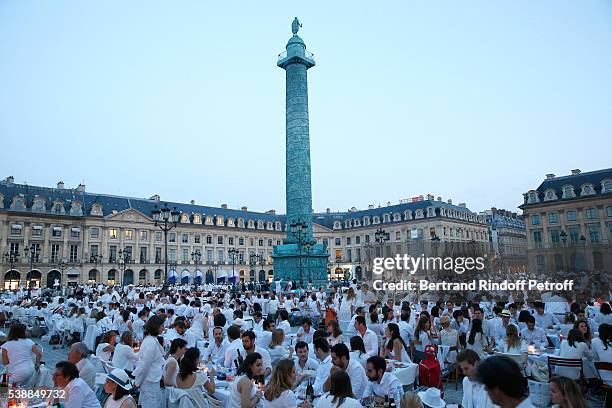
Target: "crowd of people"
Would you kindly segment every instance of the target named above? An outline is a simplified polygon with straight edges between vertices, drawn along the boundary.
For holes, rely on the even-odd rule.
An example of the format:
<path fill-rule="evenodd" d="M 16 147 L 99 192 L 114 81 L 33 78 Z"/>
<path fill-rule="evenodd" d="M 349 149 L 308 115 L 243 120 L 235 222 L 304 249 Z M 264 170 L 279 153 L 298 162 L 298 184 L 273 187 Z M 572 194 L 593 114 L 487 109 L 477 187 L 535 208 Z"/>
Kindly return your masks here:
<path fill-rule="evenodd" d="M 546 378 L 550 404 L 574 408 L 587 406 L 584 393 L 599 389 L 602 384 L 612 385 L 612 375 L 594 366 L 597 362 L 612 363 L 612 312 L 608 298 L 579 302 L 552 294 L 540 297 L 548 300 L 486 302 L 413 300 L 414 293 L 401 296 L 372 290 L 369 284 L 354 281 L 340 287 L 296 289 L 279 284 L 252 290 L 237 286 L 215 285 L 158 287 L 83 285 L 58 293 L 18 290 L 4 293 L 0 309 L 10 327 L 1 347 L 6 386 L 29 388 L 42 386 L 41 363 L 46 358 L 41 343 L 64 345 L 67 349 L 66 359 L 55 364 L 52 385 L 65 391 L 63 407 L 212 407 L 216 408 L 293 407 L 349 408 L 393 403 L 401 408 L 446 406 L 443 383 L 424 386 L 418 377 L 410 384 L 403 383 L 396 374 L 398 367 L 408 367 L 428 359 L 433 346 L 443 370 L 444 381 L 462 383 L 461 407 L 531 407 L 528 380 Z M 544 351 L 558 358 L 584 361 L 584 367 L 558 367 L 549 373 L 544 360 L 530 357 L 546 355 Z M 43 335 L 38 345 L 29 338 L 37 330 Z"/>

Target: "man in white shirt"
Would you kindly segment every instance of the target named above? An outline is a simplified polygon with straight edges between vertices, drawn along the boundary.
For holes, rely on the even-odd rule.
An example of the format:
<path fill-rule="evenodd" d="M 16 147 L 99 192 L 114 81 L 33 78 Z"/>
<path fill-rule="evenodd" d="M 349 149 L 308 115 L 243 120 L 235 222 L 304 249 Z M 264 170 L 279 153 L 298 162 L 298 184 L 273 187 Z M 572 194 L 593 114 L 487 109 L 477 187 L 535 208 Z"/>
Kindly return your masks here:
<path fill-rule="evenodd" d="M 79 378 L 85 381 L 90 388 L 95 392 L 95 381 L 96 371 L 94 366 L 88 359 L 90 352 L 85 344 L 81 342 L 72 344 L 68 353 L 68 361 L 76 365 L 79 373 Z"/>
<path fill-rule="evenodd" d="M 313 345 L 315 354 L 320 363 L 316 372 L 316 379 L 313 385 L 315 395 L 322 395 L 324 392 L 324 385 L 330 375 L 330 371 L 333 365 L 330 350 L 329 344 L 325 338 L 320 337 L 315 339 Z"/>
<path fill-rule="evenodd" d="M 298 340 L 304 341 L 304 342 L 308 343 L 312 342 L 313 335 L 314 331 L 312 328 L 312 321 L 308 318 L 304 318 L 302 322 L 302 327 L 298 330 L 297 335 Z"/>
<path fill-rule="evenodd" d="M 552 328 L 557 328 L 554 326 L 559 326 L 560 323 L 556 316 L 549 313 L 545 313 L 545 305 L 542 301 L 534 302 L 536 312 L 534 316 L 536 321 L 536 325 L 544 330 Z"/>
<path fill-rule="evenodd" d="M 374 356 L 378 354 L 378 338 L 372 330 L 368 329 L 366 323 L 365 318 L 361 316 L 357 316 L 355 319 L 355 328 L 356 332 L 362 339 L 364 343 L 365 348 L 367 356 Z"/>
<path fill-rule="evenodd" d="M 242 347 L 242 342 L 240 338 L 240 329 L 236 326 L 231 325 L 227 330 L 227 336 L 230 344 L 226 347 L 224 362 L 224 367 L 228 368 L 232 368 L 234 363 L 233 364 L 234 355 L 237 355 L 237 350 Z"/>
<path fill-rule="evenodd" d="M 203 357 L 203 361 L 208 361 L 209 359 L 213 362 L 217 364 L 223 364 L 225 357 L 225 352 L 230 343 L 228 340 L 223 337 L 223 328 L 219 327 L 215 327 L 213 330 L 214 341 L 211 342 L 205 351 Z"/>
<path fill-rule="evenodd" d="M 516 362 L 504 356 L 493 356 L 481 361 L 477 369 L 477 375 L 478 381 L 484 385 L 489 397 L 493 403 L 505 408 L 533 408 L 530 400 L 527 378 L 523 377 L 522 370 Z M 476 407 L 480 408 L 480 405 L 473 405 Z"/>
<path fill-rule="evenodd" d="M 536 348 L 540 349 L 546 347 L 548 344 L 548 340 L 543 329 L 539 327 L 536 327 L 536 319 L 532 316 L 528 316 L 526 323 L 527 327 L 521 331 L 521 336 L 527 345 L 535 345 Z"/>
<path fill-rule="evenodd" d="M 480 357 L 475 351 L 467 349 L 457 355 L 457 363 L 461 371 L 465 376 L 463 379 L 463 397 L 461 405 L 465 408 L 491 408 L 495 407 L 488 395 L 483 385 L 477 379 L 477 370 L 480 363 Z"/>
<path fill-rule="evenodd" d="M 73 363 L 66 361 L 62 361 L 56 364 L 56 370 L 53 376 L 55 386 L 65 391 L 64 399 L 62 400 L 64 408 L 102 408 L 93 391 L 85 381 L 79 377 L 79 373 L 77 368 Z"/>
<path fill-rule="evenodd" d="M 312 358 L 309 357 L 309 348 L 308 344 L 302 341 L 298 341 L 295 346 L 296 353 L 294 358 L 296 370 L 297 379 L 297 383 L 300 383 L 305 380 L 311 378 L 315 378 L 314 375 L 319 365 L 319 363 Z"/>
<path fill-rule="evenodd" d="M 362 396 L 368 381 L 365 370 L 359 361 L 351 360 L 348 348 L 344 343 L 335 344 L 331 349 L 332 362 L 335 368 L 346 372 L 349 376 L 354 396 L 358 401 Z M 330 386 L 329 379 L 325 386 L 325 390 L 328 391 Z M 334 369 L 332 369 L 333 374 Z"/>
<path fill-rule="evenodd" d="M 241 342 L 242 340 L 242 353 L 243 359 L 248 354 L 255 353 L 253 352 L 259 353 L 262 357 L 262 361 L 264 370 L 264 374 L 266 377 L 270 375 L 272 371 L 271 357 L 268 351 L 264 348 L 256 345 L 256 336 L 254 332 L 250 330 L 246 330 L 242 335 Z M 236 355 L 238 354 L 239 348 L 236 353 Z"/>
<path fill-rule="evenodd" d="M 369 381 L 366 386 L 363 395 L 363 399 L 376 396 L 381 397 L 392 395 L 396 395 L 397 392 L 402 386 L 398 378 L 392 373 L 386 371 L 386 362 L 384 358 L 379 356 L 374 356 L 367 359 L 366 374 Z"/>

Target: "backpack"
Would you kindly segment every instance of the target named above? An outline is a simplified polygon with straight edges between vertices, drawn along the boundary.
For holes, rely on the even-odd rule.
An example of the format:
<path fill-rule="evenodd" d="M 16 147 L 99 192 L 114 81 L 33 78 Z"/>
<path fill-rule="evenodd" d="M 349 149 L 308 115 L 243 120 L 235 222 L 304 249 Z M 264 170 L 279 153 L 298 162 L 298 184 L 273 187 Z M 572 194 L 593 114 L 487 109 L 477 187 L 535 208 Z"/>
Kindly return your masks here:
<path fill-rule="evenodd" d="M 444 389 L 441 374 L 441 369 L 439 361 L 437 359 L 437 346 L 433 345 L 427 345 L 424 350 L 426 357 L 419 364 L 419 386 L 434 387 L 439 389 L 443 392 Z"/>

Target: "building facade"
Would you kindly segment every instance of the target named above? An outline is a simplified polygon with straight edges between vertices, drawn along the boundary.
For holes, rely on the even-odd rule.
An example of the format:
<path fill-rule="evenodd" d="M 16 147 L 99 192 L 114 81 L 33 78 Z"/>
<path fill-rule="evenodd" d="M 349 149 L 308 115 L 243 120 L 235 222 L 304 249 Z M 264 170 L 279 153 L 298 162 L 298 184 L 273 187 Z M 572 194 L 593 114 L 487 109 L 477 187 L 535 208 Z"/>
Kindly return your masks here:
<path fill-rule="evenodd" d="M 73 189 L 65 188 L 61 182 L 54 188 L 15 184 L 13 177 L 0 182 L 0 244 L 1 264 L 0 285 L 4 287 L 51 286 L 55 283 L 83 283 L 136 284 L 159 283 L 164 278 L 164 237 L 162 231 L 155 227 L 151 215 L 153 210 L 166 204 L 157 195 L 147 199 L 115 196 L 86 192 L 83 184 Z M 486 251 L 489 245 L 489 231 L 484 216 L 469 211 L 464 204 L 457 205 L 427 196 L 396 204 L 362 210 L 354 208 L 348 211 L 315 213 L 313 219 L 314 236 L 318 244 L 326 245 L 330 254 L 328 276 L 333 279 L 348 274 L 359 278 L 368 275 L 373 257 L 398 253 L 419 253 L 434 240 L 451 245 L 477 247 L 479 251 Z M 247 207 L 231 210 L 225 205 L 215 207 L 167 202 L 168 206 L 180 212 L 178 225 L 168 233 L 168 248 L 169 278 L 185 282 L 235 278 L 246 282 L 272 280 L 274 275 L 272 255 L 275 246 L 280 245 L 286 234 L 286 217 L 271 210 L 267 212 L 248 211 Z M 376 232 L 382 228 L 387 239 L 383 242 L 376 242 Z M 257 265 L 249 264 L 250 255 L 257 255 Z M 197 261 L 193 255 L 199 252 L 202 257 Z M 230 250 L 235 250 L 236 256 L 232 259 Z"/>
<path fill-rule="evenodd" d="M 612 267 L 612 169 L 608 169 L 582 173 L 578 168 L 569 176 L 558 177 L 549 173 L 539 187 L 524 194 L 524 203 L 519 207 L 523 209 L 528 241 L 528 261 L 530 269 L 539 272 L 572 271 L 610 271 Z"/>
<path fill-rule="evenodd" d="M 511 272 L 520 271 L 524 271 L 527 267 L 527 236 L 523 216 L 516 213 L 502 209 L 492 208 L 481 213 L 485 216 L 485 219 L 490 228 L 490 233 L 491 249 L 496 258 L 498 269 Z"/>

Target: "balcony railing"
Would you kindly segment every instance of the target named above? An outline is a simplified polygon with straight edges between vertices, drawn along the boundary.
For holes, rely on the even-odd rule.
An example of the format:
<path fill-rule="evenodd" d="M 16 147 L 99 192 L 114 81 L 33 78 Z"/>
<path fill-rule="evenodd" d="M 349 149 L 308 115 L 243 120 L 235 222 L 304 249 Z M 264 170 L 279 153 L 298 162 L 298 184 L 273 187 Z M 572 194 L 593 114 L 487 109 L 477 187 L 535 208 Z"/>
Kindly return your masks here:
<path fill-rule="evenodd" d="M 308 59 L 314 60 L 315 59 L 315 55 L 313 53 L 306 50 L 305 51 L 305 57 Z M 287 52 L 286 50 L 278 54 L 278 61 L 279 61 L 287 57 Z"/>

